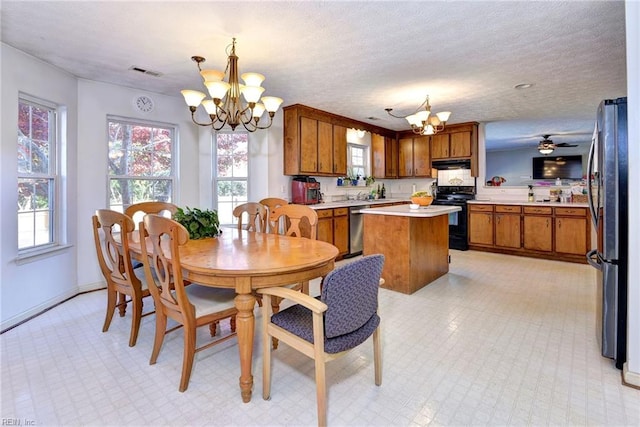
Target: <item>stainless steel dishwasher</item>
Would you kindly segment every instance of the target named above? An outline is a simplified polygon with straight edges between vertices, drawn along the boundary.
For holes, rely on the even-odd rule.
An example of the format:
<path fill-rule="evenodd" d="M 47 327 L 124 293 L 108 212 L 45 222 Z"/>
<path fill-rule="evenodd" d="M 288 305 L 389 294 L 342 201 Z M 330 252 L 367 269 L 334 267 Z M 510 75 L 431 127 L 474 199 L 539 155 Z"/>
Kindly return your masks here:
<path fill-rule="evenodd" d="M 350 239 L 349 256 L 353 256 L 361 254 L 363 250 L 363 214 L 360 213 L 360 209 L 370 208 L 370 205 L 359 205 L 349 207 L 350 217 L 350 221 L 349 225 L 350 233 Z"/>

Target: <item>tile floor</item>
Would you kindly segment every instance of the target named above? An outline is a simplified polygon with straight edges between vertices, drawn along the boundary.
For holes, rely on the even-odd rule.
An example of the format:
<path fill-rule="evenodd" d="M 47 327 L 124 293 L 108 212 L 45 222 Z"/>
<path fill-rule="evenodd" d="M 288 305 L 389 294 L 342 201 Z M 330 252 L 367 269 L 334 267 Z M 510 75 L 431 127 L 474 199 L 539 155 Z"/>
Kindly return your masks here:
<path fill-rule="evenodd" d="M 328 365 L 330 426 L 517 425 L 640 425 L 640 391 L 621 385 L 620 373 L 609 360 L 600 356 L 594 331 L 595 303 L 592 269 L 588 266 L 469 251 L 452 251 L 451 272 L 411 296 L 380 290 L 380 313 L 383 320 L 383 386 L 374 386 L 371 342 Z M 256 340 L 254 358 L 254 389 L 252 402 L 243 404 L 239 395 L 237 346 L 234 339 L 197 354 L 190 386 L 184 394 L 177 391 L 181 368 L 182 336 L 178 331 L 167 338 L 156 366 L 148 365 L 154 325 L 152 316 L 144 317 L 137 346 L 127 347 L 130 317 L 115 317 L 108 333 L 101 333 L 105 304 L 104 290 L 76 297 L 1 336 L 1 424 L 82 426 L 241 425 L 312 425 L 316 423 L 313 362 L 283 345 L 275 352 L 271 401 L 262 400 L 260 340 Z"/>

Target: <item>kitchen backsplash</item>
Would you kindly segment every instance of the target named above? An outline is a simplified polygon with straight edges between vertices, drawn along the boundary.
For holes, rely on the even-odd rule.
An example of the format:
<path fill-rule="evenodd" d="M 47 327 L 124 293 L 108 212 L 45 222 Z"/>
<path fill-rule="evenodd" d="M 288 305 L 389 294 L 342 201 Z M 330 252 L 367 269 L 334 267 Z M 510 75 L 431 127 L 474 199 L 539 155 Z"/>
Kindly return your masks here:
<path fill-rule="evenodd" d="M 438 170 L 438 186 L 475 186 L 475 178 L 471 176 L 471 169 L 455 169 L 453 170 Z"/>

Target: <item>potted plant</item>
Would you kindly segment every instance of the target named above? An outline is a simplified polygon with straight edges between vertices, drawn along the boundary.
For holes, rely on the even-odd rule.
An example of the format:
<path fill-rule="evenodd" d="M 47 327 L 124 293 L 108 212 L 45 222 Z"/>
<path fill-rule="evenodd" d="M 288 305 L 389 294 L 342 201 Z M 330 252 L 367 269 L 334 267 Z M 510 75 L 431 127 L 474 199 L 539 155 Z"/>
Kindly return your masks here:
<path fill-rule="evenodd" d="M 172 218 L 184 226 L 188 231 L 191 239 L 199 239 L 207 237 L 215 237 L 220 233 L 218 216 L 217 211 L 206 209 L 203 210 L 196 208 L 191 209 L 187 207 L 184 210 L 179 207 Z"/>

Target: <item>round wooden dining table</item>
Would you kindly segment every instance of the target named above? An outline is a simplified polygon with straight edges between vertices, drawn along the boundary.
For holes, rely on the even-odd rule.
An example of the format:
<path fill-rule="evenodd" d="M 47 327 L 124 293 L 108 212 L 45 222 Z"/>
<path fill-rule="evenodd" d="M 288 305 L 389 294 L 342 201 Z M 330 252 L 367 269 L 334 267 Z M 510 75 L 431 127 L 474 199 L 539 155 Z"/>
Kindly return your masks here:
<path fill-rule="evenodd" d="M 240 382 L 241 395 L 244 402 L 250 402 L 253 384 L 252 359 L 255 324 L 254 309 L 256 301 L 252 291 L 261 288 L 287 285 L 307 281 L 324 276 L 333 269 L 338 250 L 334 245 L 321 241 L 273 234 L 253 232 L 231 228 L 225 228 L 219 237 L 194 240 L 190 240 L 180 248 L 180 259 L 185 280 L 212 287 L 232 288 L 236 290 L 235 305 L 238 310 L 236 321 L 236 327 L 240 360 Z M 136 255 L 140 255 L 139 233 L 133 232 L 130 239 L 130 248 Z"/>

